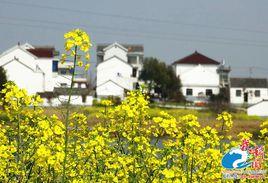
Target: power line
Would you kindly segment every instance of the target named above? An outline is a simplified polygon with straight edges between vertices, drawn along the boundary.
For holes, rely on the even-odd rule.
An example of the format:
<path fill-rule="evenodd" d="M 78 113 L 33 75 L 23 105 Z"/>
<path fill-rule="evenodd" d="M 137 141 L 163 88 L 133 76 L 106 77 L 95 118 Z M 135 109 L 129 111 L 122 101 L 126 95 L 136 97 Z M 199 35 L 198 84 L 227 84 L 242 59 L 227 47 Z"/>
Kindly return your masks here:
<path fill-rule="evenodd" d="M 268 74 L 268 68 L 263 67 L 249 66 L 243 66 L 245 67 L 241 66 L 232 66 L 233 69 L 240 70 L 253 70 L 251 71 L 256 70 L 263 70 L 260 72 L 267 72 Z"/>
<path fill-rule="evenodd" d="M 141 22 L 141 21 L 146 22 L 150 22 L 164 24 L 180 25 L 194 27 L 210 29 L 226 30 L 230 31 L 241 32 L 255 33 L 262 34 L 267 34 L 268 32 L 268 31 L 258 30 L 248 29 L 233 27 L 227 27 L 211 25 L 200 24 L 192 23 L 188 23 L 176 21 L 160 19 L 152 18 L 148 18 L 142 17 L 132 16 L 117 14 L 111 14 L 85 10 L 81 10 L 66 8 L 57 7 L 40 5 L 27 3 L 15 2 L 0 0 L 0 2 L 4 3 L 4 4 L 21 6 L 37 8 L 54 10 L 58 11 L 62 11 L 70 13 L 90 14 L 92 15 L 105 17 L 114 18 L 126 19 L 129 20 Z"/>
<path fill-rule="evenodd" d="M 121 28 L 119 28 L 107 26 L 99 26 L 93 25 L 95 26 L 90 26 L 86 24 L 76 24 L 65 22 L 61 22 L 46 20 L 40 20 L 29 18 L 6 17 L 2 16 L 1 15 L 0 19 L 9 20 L 33 22 L 40 23 L 44 23 L 60 25 L 69 26 L 88 27 L 97 29 L 106 30 L 111 30 L 127 32 L 133 31 L 134 33 L 140 30 Z M 268 44 L 268 42 L 266 41 L 249 40 L 245 39 L 230 38 L 222 37 L 208 36 L 204 36 L 188 34 L 180 34 L 176 33 L 174 34 L 170 34 L 173 36 L 183 36 L 199 38 L 201 37 L 203 39 L 210 39 L 215 40 L 215 39 L 219 40 L 228 41 L 250 42 L 260 44 Z M 167 33 L 159 32 L 142 31 L 141 33 L 143 34 L 147 34 L 151 35 L 153 34 L 157 36 L 167 35 Z"/>
<path fill-rule="evenodd" d="M 104 35 L 112 35 L 128 37 L 136 37 L 154 39 L 163 40 L 167 40 L 183 42 L 189 42 L 206 43 L 210 44 L 227 45 L 249 46 L 260 47 L 268 47 L 268 44 L 260 44 L 244 43 L 240 43 L 228 41 L 212 41 L 199 39 L 181 38 L 174 37 L 168 36 L 161 36 L 163 37 L 151 35 L 134 34 L 130 34 L 127 32 L 117 33 L 105 31 L 101 31 L 97 30 L 94 32 Z M 0 22 L 0 24 L 4 25 L 19 26 L 35 28 L 42 29 L 51 29 L 59 31 L 60 29 L 64 29 L 62 27 L 46 26 L 42 25 L 22 24 L 6 22 Z M 96 28 L 90 28 L 93 30 Z"/>

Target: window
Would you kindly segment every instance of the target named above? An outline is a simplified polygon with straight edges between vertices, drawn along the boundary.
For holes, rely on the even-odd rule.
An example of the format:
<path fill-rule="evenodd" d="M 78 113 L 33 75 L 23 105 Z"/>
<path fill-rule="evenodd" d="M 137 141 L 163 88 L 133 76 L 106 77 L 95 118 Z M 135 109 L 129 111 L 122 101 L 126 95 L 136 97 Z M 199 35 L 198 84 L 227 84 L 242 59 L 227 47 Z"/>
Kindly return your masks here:
<path fill-rule="evenodd" d="M 132 73 L 132 77 L 136 77 L 137 73 L 137 68 L 133 68 Z"/>
<path fill-rule="evenodd" d="M 255 90 L 255 97 L 260 97 L 260 90 Z"/>
<path fill-rule="evenodd" d="M 74 69 L 72 67 L 70 70 L 69 68 L 69 73 L 72 75 L 74 71 Z"/>
<path fill-rule="evenodd" d="M 86 101 L 86 95 L 82 95 L 82 102 L 85 103 Z"/>
<path fill-rule="evenodd" d="M 143 62 L 143 56 L 139 56 L 139 63 L 142 64 Z"/>
<path fill-rule="evenodd" d="M 206 96 L 212 96 L 213 92 L 212 94 L 212 89 L 206 89 Z"/>
<path fill-rule="evenodd" d="M 241 90 L 236 90 L 236 97 L 241 97 Z"/>
<path fill-rule="evenodd" d="M 137 64 L 137 57 L 135 56 L 128 56 L 128 63 L 131 64 Z"/>
<path fill-rule="evenodd" d="M 61 83 L 61 85 L 60 83 L 61 87 L 67 87 L 67 83 Z"/>
<path fill-rule="evenodd" d="M 117 77 L 122 77 L 122 74 L 118 72 L 117 75 Z"/>
<path fill-rule="evenodd" d="M 220 76 L 220 81 L 227 83 L 228 83 L 228 73 L 221 73 Z"/>
<path fill-rule="evenodd" d="M 75 71 L 74 70 L 72 67 L 71 69 L 67 68 L 59 68 L 59 72 L 58 70 L 59 74 L 66 75 L 73 75 L 71 74 Z"/>
<path fill-rule="evenodd" d="M 58 61 L 53 61 L 52 64 L 52 72 L 58 72 Z"/>
<path fill-rule="evenodd" d="M 104 55 L 97 55 L 97 62 L 99 63 L 103 62 L 104 57 L 102 56 Z"/>
<path fill-rule="evenodd" d="M 139 89 L 139 83 L 138 82 L 134 82 L 133 85 L 133 89 L 136 90 L 134 89 Z"/>
<path fill-rule="evenodd" d="M 186 90 L 186 95 L 188 96 L 192 96 L 193 94 L 193 90 L 188 88 Z"/>
<path fill-rule="evenodd" d="M 62 73 L 63 75 L 67 74 L 67 70 L 65 69 L 61 69 L 59 70 L 61 75 Z"/>

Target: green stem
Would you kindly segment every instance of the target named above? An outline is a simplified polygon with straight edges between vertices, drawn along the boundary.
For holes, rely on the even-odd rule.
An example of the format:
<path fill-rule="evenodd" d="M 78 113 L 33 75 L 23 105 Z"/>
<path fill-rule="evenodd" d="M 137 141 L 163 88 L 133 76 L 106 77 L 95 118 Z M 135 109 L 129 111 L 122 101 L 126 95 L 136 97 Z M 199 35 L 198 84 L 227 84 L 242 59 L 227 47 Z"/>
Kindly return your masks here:
<path fill-rule="evenodd" d="M 21 111 L 19 111 L 19 113 L 17 115 L 17 133 L 18 131 L 17 138 L 17 164 L 18 170 L 21 170 L 20 162 L 21 158 L 21 148 L 20 150 L 21 146 L 21 126 L 20 128 L 21 122 L 21 117 L 20 115 Z M 18 175 L 18 181 L 20 182 L 22 177 L 21 175 L 22 174 Z M 17 106 L 19 106 L 19 102 L 17 99 Z"/>
<path fill-rule="evenodd" d="M 191 163 L 190 176 L 190 182 L 192 182 L 193 171 L 194 161 L 194 157 L 193 156 L 194 152 L 194 148 L 192 148 L 192 159 Z"/>
<path fill-rule="evenodd" d="M 73 67 L 73 71 L 71 81 L 71 86 L 69 91 L 69 95 L 68 97 L 66 113 L 65 128 L 65 136 L 64 153 L 63 170 L 62 181 L 63 183 L 65 182 L 66 174 L 66 165 L 68 149 L 68 138 L 69 140 L 68 132 L 69 122 L 70 108 L 70 104 L 71 98 L 74 82 L 75 71 L 77 56 L 77 46 L 75 46 L 75 50 Z"/>
<path fill-rule="evenodd" d="M 225 136 L 224 129 L 225 121 L 223 120 L 221 128 L 221 132 L 223 136 L 223 138 L 220 142 L 220 152 L 223 153 L 223 148 L 222 145 L 223 147 L 223 142 L 221 141 L 225 140 Z"/>

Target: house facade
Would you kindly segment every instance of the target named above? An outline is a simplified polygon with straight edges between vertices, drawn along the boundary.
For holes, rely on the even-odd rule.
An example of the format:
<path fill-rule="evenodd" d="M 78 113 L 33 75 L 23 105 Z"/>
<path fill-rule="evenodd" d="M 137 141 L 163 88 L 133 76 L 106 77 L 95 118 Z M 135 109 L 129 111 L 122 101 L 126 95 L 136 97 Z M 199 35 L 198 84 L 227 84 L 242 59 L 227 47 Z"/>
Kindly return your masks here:
<path fill-rule="evenodd" d="M 176 61 L 173 64 L 177 76 L 180 77 L 182 86 L 182 92 L 186 99 L 192 101 L 197 100 L 197 98 L 202 98 L 206 99 L 213 94 L 218 94 L 221 87 L 228 87 L 229 82 L 228 75 L 230 71 L 230 68 L 226 67 L 224 63 L 221 63 L 195 51 L 194 53 L 190 55 Z"/>
<path fill-rule="evenodd" d="M 268 99 L 268 83 L 266 78 L 230 78 L 230 102 L 233 104 L 254 104 L 259 102 L 263 100 L 264 99 Z"/>
<path fill-rule="evenodd" d="M 38 47 L 27 43 L 21 45 L 19 44 L 11 48 L 4 52 L 0 56 L 0 66 L 4 68 L 6 72 L 7 78 L 10 81 L 14 81 L 19 87 L 27 90 L 29 94 L 39 94 L 49 102 L 46 103 L 51 103 L 52 106 L 54 103 L 50 101 L 54 99 L 52 98 L 57 98 L 59 94 L 54 89 L 61 88 L 66 88 L 70 86 L 71 82 L 71 71 L 68 67 L 69 63 L 61 64 L 59 63 L 58 52 L 54 47 Z"/>
<path fill-rule="evenodd" d="M 251 116 L 259 116 L 268 117 L 268 100 L 265 100 L 265 99 L 261 101 L 248 107 L 247 110 L 247 114 Z"/>
<path fill-rule="evenodd" d="M 119 97 L 123 99 L 127 91 L 135 90 L 138 84 L 138 79 L 141 72 L 142 67 L 143 55 L 143 45 L 122 45 L 117 43 L 109 44 L 102 44 L 97 46 L 97 73 L 96 90 L 97 96 L 101 98 L 103 97 L 114 96 Z"/>

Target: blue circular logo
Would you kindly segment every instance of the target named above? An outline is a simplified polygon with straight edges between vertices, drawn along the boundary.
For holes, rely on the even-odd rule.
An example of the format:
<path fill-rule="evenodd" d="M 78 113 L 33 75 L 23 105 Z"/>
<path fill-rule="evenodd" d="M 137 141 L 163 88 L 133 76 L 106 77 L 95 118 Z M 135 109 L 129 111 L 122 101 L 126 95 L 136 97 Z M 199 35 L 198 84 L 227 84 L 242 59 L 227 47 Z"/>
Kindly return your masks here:
<path fill-rule="evenodd" d="M 252 163 L 253 162 L 248 162 L 249 158 L 249 153 L 246 151 L 242 151 L 240 148 L 236 147 L 237 148 L 232 148 L 229 152 L 224 155 L 222 159 L 222 166 L 227 169 L 240 169 L 245 168 L 251 165 Z"/>

